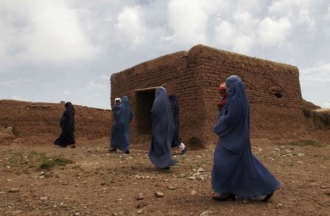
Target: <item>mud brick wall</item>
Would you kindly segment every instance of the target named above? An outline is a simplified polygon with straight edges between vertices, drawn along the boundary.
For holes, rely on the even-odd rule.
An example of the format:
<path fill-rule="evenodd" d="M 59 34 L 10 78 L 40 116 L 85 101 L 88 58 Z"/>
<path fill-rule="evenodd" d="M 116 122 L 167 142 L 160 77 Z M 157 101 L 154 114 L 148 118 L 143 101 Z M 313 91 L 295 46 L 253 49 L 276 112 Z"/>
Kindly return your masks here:
<path fill-rule="evenodd" d="M 64 103 L 38 103 L 9 100 L 0 100 L 0 128 L 6 128 L 11 127 L 15 136 L 20 138 L 39 137 L 52 143 L 61 133 L 61 129 L 59 123 L 61 117 L 65 109 Z M 110 136 L 111 118 L 111 111 L 107 110 L 92 108 L 76 105 L 74 103 L 75 111 L 75 118 L 76 122 L 75 127 L 75 134 L 77 139 L 83 138 L 88 139 L 96 139 Z"/>
<path fill-rule="evenodd" d="M 199 73 L 196 67 L 193 63 L 188 65 L 185 57 L 188 53 L 184 51 L 168 55 L 140 64 L 111 76 L 111 104 L 113 107 L 113 99 L 124 95 L 128 96 L 133 111 L 134 117 L 131 126 L 131 143 L 151 142 L 151 121 L 145 121 L 144 117 L 147 118 L 151 115 L 151 106 L 150 101 L 143 101 L 148 100 L 152 97 L 152 103 L 154 99 L 154 91 L 149 91 L 137 92 L 134 90 L 152 87 L 157 87 L 164 84 L 169 94 L 175 94 L 178 98 L 180 109 L 180 133 L 183 141 L 198 145 L 201 144 L 202 137 L 198 136 L 204 119 L 200 117 L 203 113 L 203 107 L 199 105 L 202 100 L 202 90 L 199 81 Z M 144 94 L 143 98 L 140 94 Z"/>
<path fill-rule="evenodd" d="M 220 50 L 200 45 L 196 45 L 187 52 L 183 51 L 164 56 L 150 61 L 145 62 L 111 76 L 111 92 L 112 104 L 115 97 L 128 96 L 135 114 L 131 127 L 132 131 L 132 143 L 150 142 L 151 135 L 150 118 L 151 100 L 154 100 L 154 90 L 142 93 L 134 90 L 143 88 L 156 87 L 164 84 L 169 94 L 175 94 L 179 100 L 180 110 L 180 134 L 184 142 L 191 148 L 213 146 L 218 138 L 213 132 L 213 127 L 218 116 L 217 105 L 220 99 L 218 89 L 220 82 L 225 81 L 228 76 L 235 74 L 241 77 L 245 85 L 250 105 L 251 115 L 251 138 L 292 139 L 309 139 L 314 136 L 310 133 L 310 122 L 303 116 L 303 109 L 312 109 L 316 106 L 303 100 L 302 98 L 299 80 L 299 72 L 297 67 Z"/>
<path fill-rule="evenodd" d="M 292 137 L 292 128 L 296 131 L 295 137 L 306 135 L 306 122 L 300 109 L 303 103 L 299 80 L 299 73 L 296 67 L 228 52 L 214 49 L 200 45 L 192 48 L 189 52 L 189 58 L 193 58 L 198 59 L 197 64 L 202 66 L 200 70 L 202 78 L 204 109 L 206 118 L 204 128 L 205 133 L 203 137 L 203 141 L 214 143 L 217 139 L 216 135 L 212 133 L 213 127 L 218 114 L 216 105 L 219 101 L 220 97 L 217 91 L 220 83 L 225 81 L 228 76 L 235 74 L 241 77 L 245 85 L 250 104 L 251 114 L 251 137 L 284 138 L 288 138 Z"/>

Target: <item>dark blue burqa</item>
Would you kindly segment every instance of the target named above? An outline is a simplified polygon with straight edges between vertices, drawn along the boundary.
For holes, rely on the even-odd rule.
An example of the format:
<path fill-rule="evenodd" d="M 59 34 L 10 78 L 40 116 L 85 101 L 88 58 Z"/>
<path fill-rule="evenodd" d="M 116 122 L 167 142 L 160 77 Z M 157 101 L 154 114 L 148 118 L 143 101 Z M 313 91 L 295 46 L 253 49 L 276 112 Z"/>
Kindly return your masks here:
<path fill-rule="evenodd" d="M 167 95 L 166 89 L 163 87 L 157 87 L 155 94 L 155 100 L 154 100 L 151 112 L 152 112 L 152 139 L 151 148 L 149 152 L 149 158 L 153 164 L 159 168 L 166 168 L 175 165 L 177 161 L 172 158 L 171 145 L 174 135 L 175 129 L 172 115 L 172 111 L 170 102 Z"/>
<path fill-rule="evenodd" d="M 71 102 L 68 102 L 64 104 L 66 109 L 64 112 L 60 120 L 60 126 L 62 130 L 61 134 L 60 135 L 54 142 L 54 144 L 60 146 L 65 147 L 72 144 L 75 144 L 75 111 L 74 107 Z"/>
<path fill-rule="evenodd" d="M 174 123 L 175 130 L 173 140 L 171 146 L 172 148 L 175 147 L 179 146 L 181 142 L 180 140 L 179 133 L 179 124 L 180 126 L 179 119 L 179 104 L 177 99 L 175 95 L 169 95 L 169 99 L 171 104 L 172 114 L 173 119 Z"/>
<path fill-rule="evenodd" d="M 228 96 L 227 103 L 221 111 L 213 131 L 219 136 L 219 140 L 216 146 L 214 154 L 214 164 L 212 174 L 212 188 L 216 193 L 223 194 L 234 194 L 241 198 L 247 198 L 256 197 L 272 193 L 280 187 L 280 183 L 275 178 L 252 153 L 250 141 L 250 112 L 249 105 L 246 94 L 244 84 L 238 76 L 234 75 L 227 78 L 226 83 Z"/>
<path fill-rule="evenodd" d="M 130 130 L 129 125 L 132 120 L 133 116 L 130 104 L 129 105 L 128 97 L 124 95 L 121 99 L 121 104 L 119 105 L 115 105 L 112 109 L 113 116 L 114 120 L 111 131 L 111 139 L 110 148 L 115 149 L 115 148 L 120 150 L 124 152 L 128 150 L 129 150 L 130 134 Z"/>

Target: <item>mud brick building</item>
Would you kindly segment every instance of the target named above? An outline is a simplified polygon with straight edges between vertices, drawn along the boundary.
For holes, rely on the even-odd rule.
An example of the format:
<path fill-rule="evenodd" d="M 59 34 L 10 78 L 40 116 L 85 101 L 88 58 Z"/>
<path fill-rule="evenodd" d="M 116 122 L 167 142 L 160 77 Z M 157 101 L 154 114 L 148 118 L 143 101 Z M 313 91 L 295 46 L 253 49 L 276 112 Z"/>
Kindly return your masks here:
<path fill-rule="evenodd" d="M 277 139 L 299 137 L 306 137 L 308 126 L 308 120 L 303 117 L 302 109 L 309 104 L 302 99 L 299 78 L 299 72 L 297 67 L 220 50 L 201 45 L 196 45 L 187 52 L 183 51 L 160 57 L 140 64 L 120 72 L 111 75 L 111 98 L 120 97 L 124 95 L 128 95 L 134 114 L 134 118 L 131 126 L 133 143 L 149 141 L 151 134 L 151 116 L 150 112 L 154 98 L 155 90 L 159 85 L 164 85 L 170 94 L 175 94 L 179 100 L 180 110 L 180 134 L 184 142 L 191 147 L 207 147 L 216 143 L 217 137 L 212 131 L 218 114 L 217 107 L 219 100 L 218 87 L 220 82 L 224 81 L 229 76 L 235 74 L 240 76 L 245 84 L 251 108 L 251 137 Z"/>

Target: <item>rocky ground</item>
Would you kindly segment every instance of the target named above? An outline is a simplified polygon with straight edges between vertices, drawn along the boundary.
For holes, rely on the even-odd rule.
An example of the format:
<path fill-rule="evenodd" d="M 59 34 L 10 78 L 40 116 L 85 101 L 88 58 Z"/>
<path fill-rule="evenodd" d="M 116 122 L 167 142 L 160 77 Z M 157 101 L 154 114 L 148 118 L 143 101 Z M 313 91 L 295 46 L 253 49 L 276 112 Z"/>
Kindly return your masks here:
<path fill-rule="evenodd" d="M 242 200 L 219 202 L 212 200 L 211 181 L 210 177 L 213 160 L 213 150 L 188 151 L 186 155 L 179 155 L 174 152 L 174 157 L 180 162 L 169 171 L 163 171 L 156 168 L 151 164 L 146 153 L 149 146 L 137 145 L 132 145 L 131 154 L 127 155 L 118 152 L 114 154 L 107 151 L 107 139 L 89 141 L 78 141 L 77 149 L 65 148 L 58 148 L 51 144 L 47 143 L 35 146 L 27 146 L 17 140 L 8 145 L 0 145 L 0 215 L 129 215 L 199 215 L 203 216 L 214 215 L 330 215 L 330 145 L 322 145 L 312 141 L 273 141 L 266 139 L 260 139 L 252 140 L 254 154 L 278 179 L 282 185 L 269 202 L 265 203 L 258 200 Z"/>

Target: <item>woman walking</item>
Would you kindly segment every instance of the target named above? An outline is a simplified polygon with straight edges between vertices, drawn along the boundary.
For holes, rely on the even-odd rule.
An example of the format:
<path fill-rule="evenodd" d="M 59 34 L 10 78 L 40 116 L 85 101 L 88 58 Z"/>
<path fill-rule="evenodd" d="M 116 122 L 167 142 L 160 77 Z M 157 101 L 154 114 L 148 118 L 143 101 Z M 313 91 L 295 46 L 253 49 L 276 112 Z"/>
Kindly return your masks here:
<path fill-rule="evenodd" d="M 71 102 L 66 102 L 65 105 L 66 110 L 64 112 L 60 120 L 60 126 L 62 130 L 62 131 L 59 137 L 55 140 L 54 144 L 64 148 L 68 146 L 69 145 L 71 145 L 71 148 L 76 148 L 75 143 L 75 110 Z"/>
<path fill-rule="evenodd" d="M 212 189 L 220 195 L 212 197 L 216 200 L 223 201 L 237 198 L 253 198 L 265 196 L 263 200 L 267 201 L 280 186 L 280 184 L 275 178 L 252 153 L 250 141 L 250 112 L 249 103 L 246 94 L 244 85 L 240 77 L 233 75 L 226 79 L 227 95 L 227 101 L 225 105 L 222 109 L 213 130 L 219 137 L 214 154 L 214 162 L 212 174 Z"/>
<path fill-rule="evenodd" d="M 116 98 L 115 101 L 115 105 L 112 109 L 114 121 L 114 124 L 112 125 L 111 138 L 110 147 L 109 151 L 113 153 L 115 153 L 118 149 L 125 153 L 125 154 L 129 154 L 130 153 L 129 149 L 130 141 L 130 130 L 129 126 L 131 121 L 132 121 L 133 115 L 129 101 L 127 96 L 123 96 L 120 100 L 120 98 Z"/>
<path fill-rule="evenodd" d="M 167 93 L 166 89 L 163 87 L 157 87 L 155 94 L 155 100 L 154 100 L 151 112 L 152 112 L 152 139 L 151 148 L 148 155 L 150 160 L 153 164 L 159 168 L 169 170 L 171 166 L 175 165 L 177 161 L 172 158 L 171 145 L 174 137 L 175 129 L 172 114 L 171 105 Z"/>

